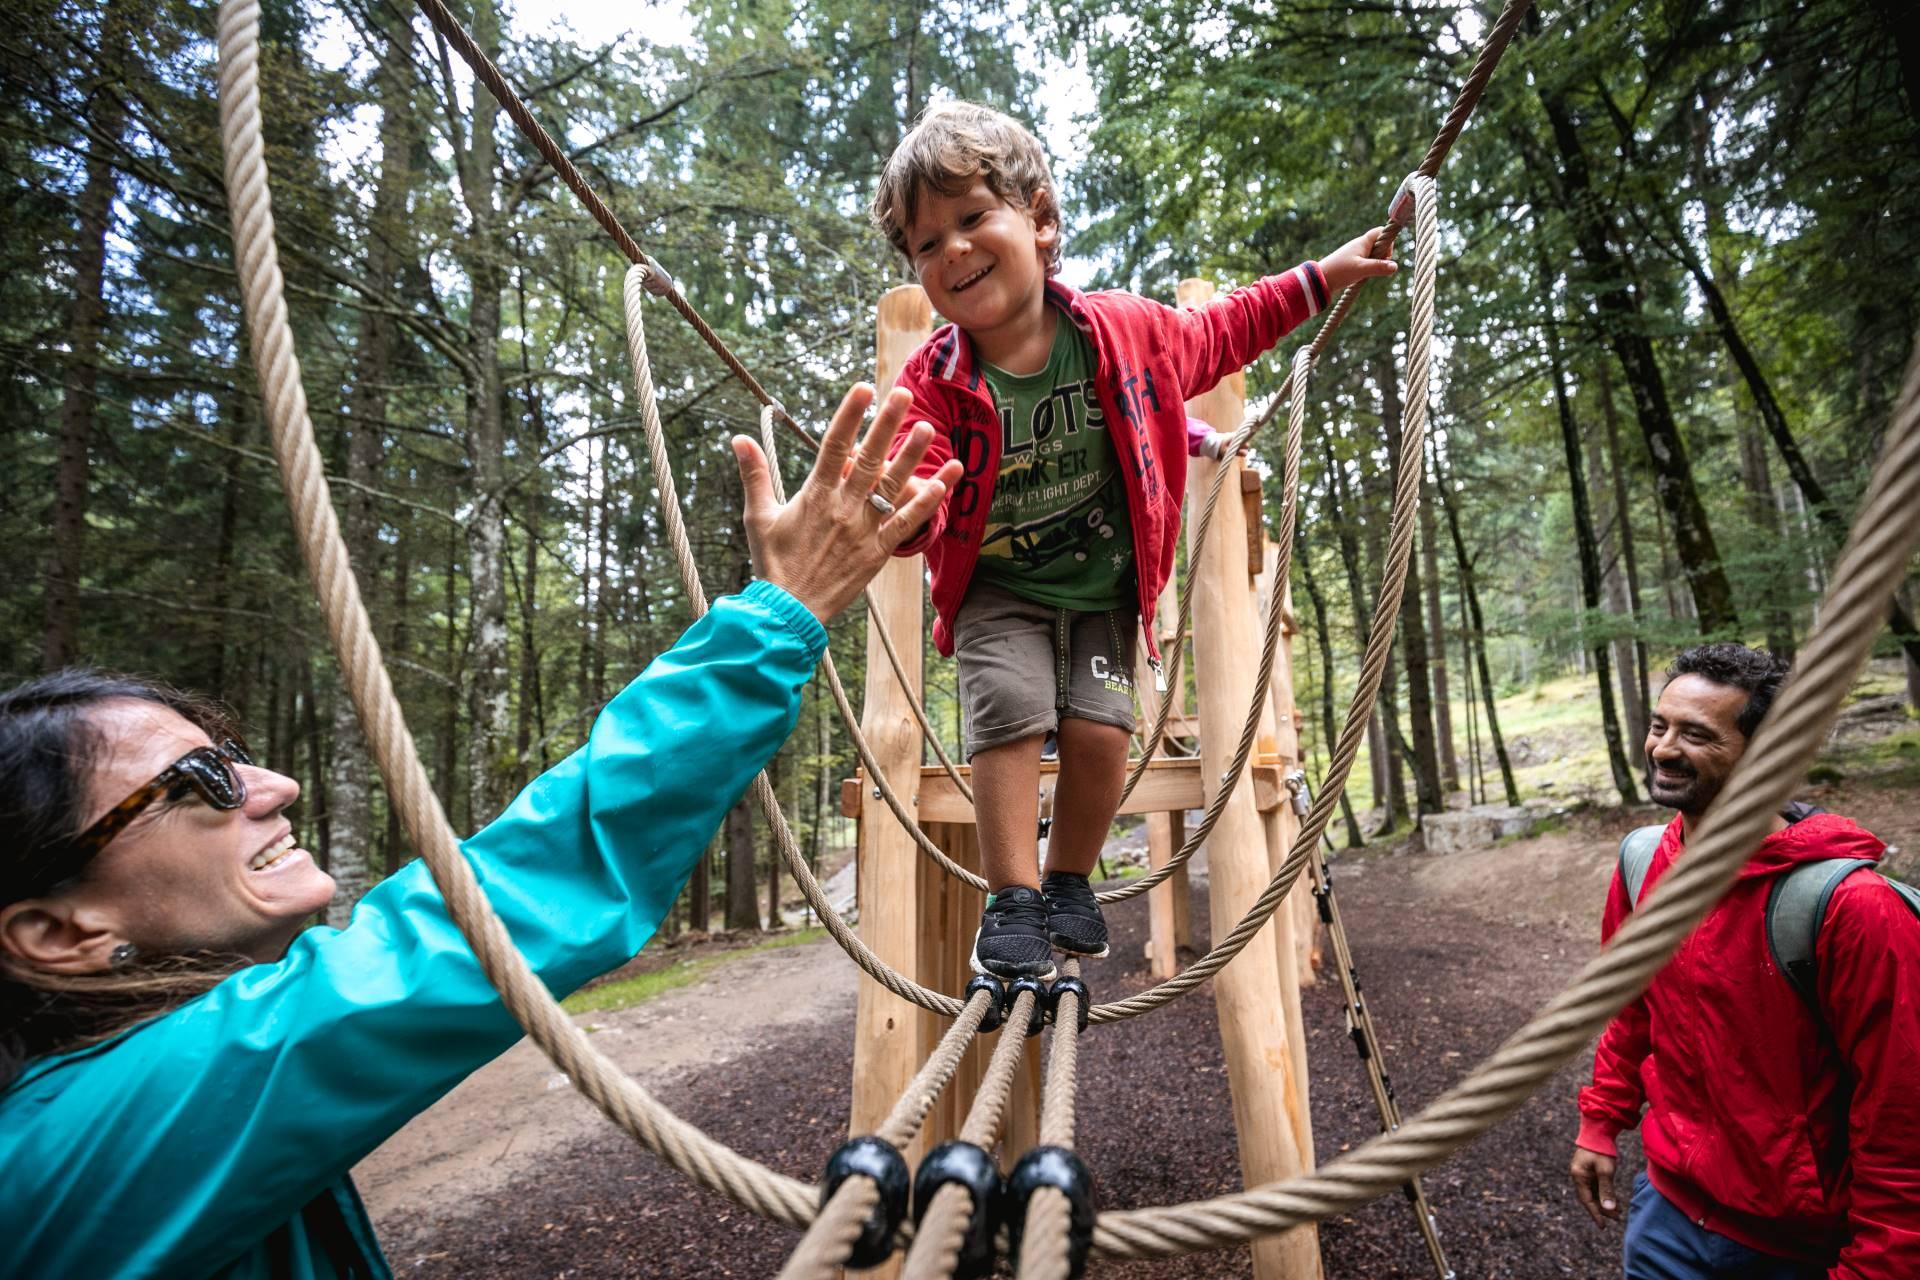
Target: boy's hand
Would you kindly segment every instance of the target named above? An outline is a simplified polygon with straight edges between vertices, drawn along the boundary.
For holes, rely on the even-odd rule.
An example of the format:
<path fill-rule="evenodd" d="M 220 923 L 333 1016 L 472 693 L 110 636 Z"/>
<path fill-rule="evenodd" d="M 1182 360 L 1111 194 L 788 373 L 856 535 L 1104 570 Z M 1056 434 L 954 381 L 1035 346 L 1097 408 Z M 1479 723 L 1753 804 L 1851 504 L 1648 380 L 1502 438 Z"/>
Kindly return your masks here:
<path fill-rule="evenodd" d="M 887 396 L 865 438 L 855 445 L 861 421 L 875 394 L 871 385 L 857 383 L 847 394 L 824 436 L 812 470 L 804 485 L 784 505 L 775 499 L 769 465 L 759 446 L 747 436 L 735 436 L 732 442 L 744 487 L 746 531 L 756 574 L 787 590 L 824 623 L 846 606 L 887 562 L 893 550 L 926 523 L 960 473 L 960 462 L 951 460 L 928 479 L 912 475 L 935 434 L 927 423 L 917 423 L 891 462 L 886 454 L 911 406 L 911 393 L 898 388 Z"/>
<path fill-rule="evenodd" d="M 1609 1220 L 1620 1220 L 1621 1212 L 1616 1201 L 1613 1177 L 1617 1163 L 1615 1158 L 1576 1146 L 1569 1172 L 1575 1184 L 1578 1199 L 1597 1225 L 1605 1226 Z"/>
<path fill-rule="evenodd" d="M 1397 264 L 1389 257 L 1376 258 L 1372 256 L 1376 243 L 1385 233 L 1386 227 L 1377 227 L 1346 244 L 1318 263 L 1330 295 L 1337 296 L 1347 287 L 1363 279 L 1390 275 L 1397 271 Z"/>

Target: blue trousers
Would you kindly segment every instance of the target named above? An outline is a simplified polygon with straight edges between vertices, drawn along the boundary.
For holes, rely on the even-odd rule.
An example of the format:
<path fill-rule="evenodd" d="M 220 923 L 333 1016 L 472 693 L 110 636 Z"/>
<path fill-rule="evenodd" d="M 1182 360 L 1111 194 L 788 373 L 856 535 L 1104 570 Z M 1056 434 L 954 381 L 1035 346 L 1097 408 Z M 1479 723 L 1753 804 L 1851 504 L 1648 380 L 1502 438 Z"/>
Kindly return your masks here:
<path fill-rule="evenodd" d="M 1701 1227 L 1688 1218 L 1654 1188 L 1644 1172 L 1636 1177 L 1628 1213 L 1624 1245 L 1624 1280 L 1822 1280 L 1826 1268 L 1765 1254 Z"/>

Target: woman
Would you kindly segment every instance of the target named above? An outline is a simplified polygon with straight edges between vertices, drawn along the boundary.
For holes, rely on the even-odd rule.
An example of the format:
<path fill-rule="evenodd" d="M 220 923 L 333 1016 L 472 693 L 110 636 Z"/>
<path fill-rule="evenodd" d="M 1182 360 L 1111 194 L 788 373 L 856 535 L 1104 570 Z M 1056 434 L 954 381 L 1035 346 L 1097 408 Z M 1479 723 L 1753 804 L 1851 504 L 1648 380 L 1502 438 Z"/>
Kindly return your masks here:
<path fill-rule="evenodd" d="M 205 703 L 143 683 L 67 671 L 0 694 L 0 1171 L 0 1276 L 383 1277 L 390 1273 L 347 1172 L 355 1162 L 521 1034 L 481 972 L 424 866 L 416 861 L 366 894 L 346 930 L 301 927 L 332 896 L 333 882 L 294 841 L 284 812 L 299 794 L 295 782 L 254 763 Z M 745 437 L 735 439 L 758 582 L 722 601 L 604 709 L 583 748 L 525 788 L 502 816 L 462 846 L 516 943 L 557 996 L 630 958 L 658 926 L 724 813 L 787 735 L 826 637 L 821 623 L 847 604 L 939 502 L 954 474 L 912 479 L 931 430 L 920 425 L 890 464 L 884 456 L 911 398 L 891 395 L 862 444 L 853 444 L 872 392 L 857 386 L 840 405 L 806 486 L 784 507 L 774 501 L 766 460 Z"/>

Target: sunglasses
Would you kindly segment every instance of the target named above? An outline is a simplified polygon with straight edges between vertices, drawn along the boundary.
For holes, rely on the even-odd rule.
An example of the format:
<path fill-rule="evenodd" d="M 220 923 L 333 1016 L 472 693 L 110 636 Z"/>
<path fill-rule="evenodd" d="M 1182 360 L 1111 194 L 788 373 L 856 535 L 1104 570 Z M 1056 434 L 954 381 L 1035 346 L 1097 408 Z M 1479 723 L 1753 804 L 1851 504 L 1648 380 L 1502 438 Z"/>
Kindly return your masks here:
<path fill-rule="evenodd" d="M 200 747 L 186 753 L 80 833 L 67 846 L 68 855 L 83 861 L 99 853 L 153 803 L 163 797 L 182 797 L 190 791 L 215 810 L 228 811 L 239 808 L 247 798 L 246 784 L 232 766 L 254 764 L 250 755 L 239 741 L 228 739 L 214 746 Z"/>

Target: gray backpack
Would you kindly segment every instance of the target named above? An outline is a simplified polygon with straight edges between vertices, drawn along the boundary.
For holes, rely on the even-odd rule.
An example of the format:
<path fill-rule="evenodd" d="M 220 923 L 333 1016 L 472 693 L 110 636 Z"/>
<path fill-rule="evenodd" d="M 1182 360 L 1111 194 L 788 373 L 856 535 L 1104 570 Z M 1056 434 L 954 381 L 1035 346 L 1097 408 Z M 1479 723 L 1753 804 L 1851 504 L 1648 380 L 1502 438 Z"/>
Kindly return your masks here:
<path fill-rule="evenodd" d="M 1806 862 L 1773 879 L 1764 916 L 1769 950 L 1779 970 L 1818 1016 L 1816 950 L 1818 936 L 1833 892 L 1844 879 L 1856 871 L 1876 865 L 1870 859 L 1833 858 Z M 1619 844 L 1618 869 L 1628 895 L 1630 909 L 1638 900 L 1666 823 L 1633 829 Z M 1920 889 L 1883 875 L 1909 909 L 1920 919 Z"/>

